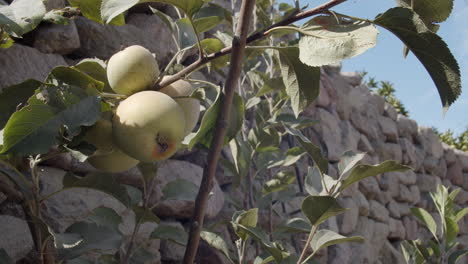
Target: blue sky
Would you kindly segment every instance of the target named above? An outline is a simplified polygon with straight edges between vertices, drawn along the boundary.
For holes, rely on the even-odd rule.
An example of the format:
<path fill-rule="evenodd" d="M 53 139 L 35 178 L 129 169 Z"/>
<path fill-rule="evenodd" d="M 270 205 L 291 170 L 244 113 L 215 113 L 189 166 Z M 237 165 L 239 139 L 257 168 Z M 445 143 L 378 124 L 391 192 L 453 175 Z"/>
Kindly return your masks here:
<path fill-rule="evenodd" d="M 389 32 L 382 28 L 378 28 L 380 32 L 377 45 L 360 56 L 343 61 L 343 71 L 367 71 L 369 76 L 374 77 L 378 80 L 386 80 L 393 83 L 396 91 L 396 97 L 400 99 L 409 112 L 411 118 L 417 121 L 419 125 L 437 127 L 441 132 L 450 129 L 460 134 L 468 126 L 468 91 L 464 91 L 458 99 L 449 109 L 444 117 L 441 102 L 436 88 L 426 70 L 414 55 L 410 54 L 405 60 L 402 55 L 402 42 Z M 446 42 L 460 65 L 462 77 L 462 90 L 468 89 L 468 0 L 454 0 L 455 5 L 451 17 L 446 21 L 442 23 L 438 33 Z M 350 0 L 331 10 L 353 16 L 372 19 L 378 14 L 384 12 L 388 9 L 395 6 L 395 0 Z M 301 7 L 307 4 L 312 7 L 326 1 L 308 0 L 300 0 Z M 292 1 L 284 1 L 291 3 Z"/>

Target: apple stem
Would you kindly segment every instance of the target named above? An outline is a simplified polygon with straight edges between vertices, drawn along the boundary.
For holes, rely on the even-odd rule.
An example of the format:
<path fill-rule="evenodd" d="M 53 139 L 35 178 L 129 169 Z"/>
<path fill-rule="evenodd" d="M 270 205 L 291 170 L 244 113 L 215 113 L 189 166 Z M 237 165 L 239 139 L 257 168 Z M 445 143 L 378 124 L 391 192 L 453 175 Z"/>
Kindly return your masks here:
<path fill-rule="evenodd" d="M 243 0 L 240 12 L 239 22 L 232 43 L 233 48 L 228 75 L 221 96 L 221 109 L 216 121 L 216 125 L 213 138 L 208 156 L 208 162 L 204 169 L 203 176 L 195 203 L 195 207 L 188 242 L 184 256 L 183 264 L 193 264 L 197 251 L 200 238 L 200 233 L 203 226 L 204 218 L 210 191 L 211 191 L 215 174 L 229 123 L 230 113 L 235 92 L 241 72 L 244 56 L 247 36 L 255 4 L 255 0 Z"/>

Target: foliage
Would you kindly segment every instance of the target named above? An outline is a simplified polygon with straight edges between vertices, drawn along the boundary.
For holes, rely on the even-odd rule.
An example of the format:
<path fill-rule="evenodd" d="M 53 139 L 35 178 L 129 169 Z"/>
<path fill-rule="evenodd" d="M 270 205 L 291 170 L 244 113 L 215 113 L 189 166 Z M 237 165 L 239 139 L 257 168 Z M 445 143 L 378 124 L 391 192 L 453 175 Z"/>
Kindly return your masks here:
<path fill-rule="evenodd" d="M 449 129 L 442 133 L 436 130 L 434 130 L 439 137 L 441 141 L 452 147 L 463 151 L 468 152 L 468 128 L 457 136 L 455 136 L 453 131 Z"/>
<path fill-rule="evenodd" d="M 423 263 L 442 263 L 455 264 L 462 257 L 468 253 L 468 250 L 464 249 L 457 250 L 458 243 L 456 240 L 459 230 L 458 222 L 468 213 L 468 207 L 462 208 L 455 208 L 454 201 L 461 189 L 456 189 L 450 192 L 444 185 L 438 185 L 436 192 L 430 193 L 439 217 L 438 226 L 432 215 L 423 208 L 412 208 L 411 212 L 430 232 L 432 236 L 431 240 L 424 241 L 418 240 L 404 241 L 401 246 L 406 262 L 418 264 Z"/>
<path fill-rule="evenodd" d="M 235 251 L 229 249 L 226 242 L 209 228 L 201 232 L 200 237 L 236 263 L 312 263 L 314 255 L 320 249 L 342 242 L 363 242 L 361 237 L 347 237 L 319 227 L 322 223 L 346 210 L 336 200 L 345 189 L 363 179 L 392 171 L 404 171 L 410 169 L 393 161 L 385 161 L 376 165 L 361 164 L 364 153 L 345 152 L 338 164 L 339 175 L 335 178 L 328 174 L 328 161 L 304 133 L 305 129 L 317 123 L 301 114 L 318 96 L 320 84 L 320 67 L 360 55 L 377 44 L 378 26 L 389 30 L 402 40 L 408 50 L 413 52 L 426 68 L 436 84 L 444 107 L 448 107 L 460 94 L 460 74 L 457 62 L 441 38 L 437 36 L 434 22 L 442 22 L 450 13 L 452 7 L 444 6 L 429 10 L 418 5 L 413 9 L 404 7 L 405 1 L 370 20 L 335 13 L 327 9 L 344 1 L 331 1 L 326 9 L 311 9 L 310 18 L 301 28 L 293 25 L 290 17 L 306 8 L 281 3 L 278 10 L 270 10 L 275 1 L 256 1 L 256 23 L 265 27 L 251 36 L 243 60 L 239 91 L 234 94 L 229 120 L 222 120 L 220 127 L 227 127 L 227 136 L 219 142 L 212 142 L 219 130 L 217 126 L 227 99 L 221 86 L 206 81 L 189 79 L 194 70 L 206 70 L 223 75 L 229 65 L 227 57 L 230 45 L 239 41 L 233 30 L 225 29 L 236 24 L 234 14 L 220 6 L 203 0 L 131 0 L 69 1 L 71 7 L 46 13 L 42 0 L 17 0 L 9 5 L 0 5 L 0 48 L 9 48 L 15 39 L 32 30 L 42 21 L 64 23 L 78 13 L 100 24 L 124 25 L 126 11 L 139 3 L 160 2 L 176 7 L 178 17 L 173 18 L 155 9 L 151 9 L 171 31 L 177 53 L 162 72 L 199 85 L 192 97 L 200 100 L 205 109 L 198 130 L 184 138 L 184 147 L 201 151 L 229 146 L 233 159 L 221 159 L 221 163 L 234 179 L 234 187 L 246 189 L 247 197 L 230 197 L 230 201 L 238 210 L 232 217 L 231 224 L 238 238 Z M 70 153 L 81 162 L 97 153 L 97 147 L 84 140 L 87 130 L 102 118 L 108 118 L 125 96 L 110 92 L 105 62 L 97 59 L 86 59 L 73 66 L 61 66 L 52 70 L 45 80 L 28 80 L 0 90 L 0 110 L 7 115 L 0 118 L 0 129 L 4 130 L 0 152 L 0 177 L 20 191 L 26 202 L 22 203 L 25 214 L 31 218 L 30 231 L 34 235 L 37 255 L 56 258 L 71 263 L 86 263 L 89 252 L 97 255 L 99 263 L 130 263 L 153 258 L 154 252 L 146 252 L 143 245 L 136 242 L 135 237 L 142 222 L 160 222 L 153 213 L 148 185 L 157 175 L 157 164 L 140 163 L 138 168 L 143 176 L 141 190 L 119 183 L 116 175 L 102 172 L 78 176 L 70 170 L 64 178 L 62 189 L 47 196 L 41 195 L 37 165 L 61 153 Z M 40 211 L 43 202 L 57 194 L 76 188 L 94 189 L 113 197 L 135 213 L 135 224 L 131 239 L 125 239 L 117 226 L 123 221 L 111 208 L 97 207 L 82 221 L 73 224 L 62 233 L 54 232 Z M 195 200 L 197 185 L 177 179 L 163 187 L 164 198 L 172 200 Z M 151 234 L 150 239 L 164 239 L 188 247 L 192 239 L 181 228 L 160 224 Z M 288 215 L 275 209 L 275 205 L 283 204 L 296 197 L 302 198 L 301 211 L 306 218 L 287 219 Z M 307 241 L 299 251 L 289 251 L 284 238 L 298 233 L 309 233 Z M 266 211 L 280 215 L 287 220 L 280 225 L 269 224 L 268 230 L 262 229 L 260 214 Z M 380 92 L 392 104 L 397 104 L 391 83 L 382 82 Z M 252 240 L 263 249 L 255 260 L 247 259 L 247 246 Z M 306 159 L 312 161 L 303 183 L 297 164 Z M 194 49 L 198 49 L 199 58 L 194 64 L 184 67 L 189 61 L 182 59 Z M 454 222 L 447 221 L 447 234 L 452 238 Z M 4 250 L 0 249 L 0 259 L 6 263 L 11 262 Z M 29 168 L 11 161 L 16 158 L 22 161 L 27 158 Z M 160 78 L 151 90 L 163 82 Z M 206 33 L 207 39 L 201 39 L 201 33 Z M 217 30 L 222 23 L 224 32 Z M 407 113 L 400 104 L 401 113 Z"/>

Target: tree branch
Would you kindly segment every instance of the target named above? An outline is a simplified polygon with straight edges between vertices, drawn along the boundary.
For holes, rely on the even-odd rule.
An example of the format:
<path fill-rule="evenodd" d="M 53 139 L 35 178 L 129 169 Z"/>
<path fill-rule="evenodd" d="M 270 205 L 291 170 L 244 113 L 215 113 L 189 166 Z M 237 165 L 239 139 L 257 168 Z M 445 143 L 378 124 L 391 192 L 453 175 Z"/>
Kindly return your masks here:
<path fill-rule="evenodd" d="M 185 253 L 183 263 L 186 264 L 193 264 L 197 251 L 200 237 L 200 233 L 203 226 L 204 218 L 210 191 L 213 185 L 213 181 L 227 131 L 234 94 L 241 73 L 245 50 L 247 36 L 252 16 L 252 11 L 254 8 L 255 0 L 243 0 L 240 12 L 239 22 L 236 31 L 232 44 L 232 53 L 228 75 L 221 96 L 221 109 L 216 121 L 216 125 L 213 139 L 208 157 L 208 163 L 204 169 L 203 176 L 195 203 L 195 207 L 188 242 Z"/>
<path fill-rule="evenodd" d="M 295 22 L 324 12 L 331 8 L 340 4 L 348 0 L 332 0 L 309 10 L 302 12 L 300 12 L 294 15 L 284 19 L 266 28 L 251 35 L 247 38 L 246 43 L 248 44 L 261 39 L 267 36 L 267 32 L 271 29 L 275 27 L 288 25 Z M 215 59 L 233 52 L 233 47 L 227 47 L 215 53 L 212 53 L 204 57 L 199 59 L 182 70 L 176 74 L 169 77 L 152 87 L 153 90 L 157 90 L 170 84 L 182 78 L 186 75 L 194 71 L 203 65 Z"/>

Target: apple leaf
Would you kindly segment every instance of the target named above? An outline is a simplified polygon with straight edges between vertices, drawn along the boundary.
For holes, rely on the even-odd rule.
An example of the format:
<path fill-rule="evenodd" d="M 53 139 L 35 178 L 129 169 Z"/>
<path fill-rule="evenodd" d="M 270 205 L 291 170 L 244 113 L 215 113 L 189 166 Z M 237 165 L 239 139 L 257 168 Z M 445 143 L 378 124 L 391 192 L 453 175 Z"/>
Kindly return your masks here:
<path fill-rule="evenodd" d="M 262 195 L 267 195 L 271 193 L 280 191 L 285 189 L 291 184 L 295 181 L 296 178 L 294 173 L 292 172 L 279 172 L 279 173 L 275 175 L 272 179 L 267 181 L 264 185 L 262 191 Z"/>
<path fill-rule="evenodd" d="M 322 229 L 322 230 L 317 231 L 317 232 L 312 239 L 310 244 L 313 250 L 313 255 L 319 251 L 320 250 L 327 247 L 341 243 L 354 242 L 364 243 L 364 238 L 359 236 L 347 237 L 341 235 L 331 230 Z"/>
<path fill-rule="evenodd" d="M 0 31 L 0 48 L 2 49 L 6 49 L 10 47 L 14 44 L 14 40 L 8 35 L 9 34 L 3 31 Z"/>
<path fill-rule="evenodd" d="M 329 218 L 337 215 L 342 213 L 348 209 L 346 209 L 341 207 L 338 203 L 336 199 L 330 196 L 307 196 L 302 203 L 301 209 L 305 216 L 309 219 L 310 223 L 314 226 L 318 225 L 323 222 Z"/>
<path fill-rule="evenodd" d="M 179 200 L 194 201 L 198 193 L 199 187 L 193 183 L 189 181 L 182 179 L 177 179 L 170 182 L 165 185 L 162 190 L 163 194 L 163 200 Z"/>
<path fill-rule="evenodd" d="M 364 179 L 368 177 L 375 176 L 387 172 L 397 171 L 402 172 L 407 170 L 411 170 L 411 168 L 400 164 L 392 160 L 388 160 L 384 162 L 377 165 L 358 165 L 353 168 L 348 176 L 343 181 L 340 190 L 342 191 L 354 183 Z"/>
<path fill-rule="evenodd" d="M 437 229 L 437 225 L 431 214 L 426 211 L 425 209 L 421 208 L 411 208 L 410 210 L 412 214 L 422 222 L 428 229 L 436 240 L 437 238 L 437 233 L 436 235 Z"/>
<path fill-rule="evenodd" d="M 63 179 L 63 188 L 64 190 L 76 188 L 86 188 L 91 189 L 105 193 L 113 197 L 122 203 L 125 207 L 130 207 L 131 201 L 126 188 L 117 182 L 117 176 L 113 174 L 107 173 L 91 173 L 84 177 L 80 178 L 75 176 L 68 172 Z"/>
<path fill-rule="evenodd" d="M 47 78 L 47 82 L 50 82 L 55 79 L 60 82 L 70 85 L 75 86 L 82 88 L 87 91 L 88 91 L 92 94 L 92 90 L 102 91 L 104 87 L 104 82 L 95 79 L 86 73 L 82 71 L 75 67 L 58 66 L 52 70 Z M 85 67 L 83 64 L 81 68 Z"/>
<path fill-rule="evenodd" d="M 185 230 L 178 228 L 178 227 L 165 224 L 161 224 L 151 233 L 150 238 L 155 239 L 163 239 L 168 240 L 177 244 L 184 246 L 187 244 L 188 239 L 188 235 L 185 231 Z"/>
<path fill-rule="evenodd" d="M 433 80 L 438 90 L 444 110 L 447 110 L 450 105 L 457 99 L 461 92 L 461 83 L 460 70 L 457 61 L 443 40 L 437 35 L 429 30 L 425 25 L 422 19 L 411 9 L 401 7 L 397 7 L 388 10 L 374 20 L 374 23 L 387 29 L 397 36 L 408 47 L 424 66 Z"/>
<path fill-rule="evenodd" d="M 168 4 L 170 4 L 179 8 L 185 12 L 189 17 L 193 17 L 194 14 L 198 12 L 203 5 L 204 4 L 204 0 L 141 0 L 141 2 L 160 2 Z M 121 1 L 125 1 L 127 0 L 123 0 Z"/>
<path fill-rule="evenodd" d="M 276 48 L 279 58 L 282 78 L 286 88 L 286 92 L 290 98 L 293 111 L 296 117 L 312 103 L 319 95 L 320 73 L 320 67 L 312 67 L 305 64 L 299 60 L 299 48 L 295 47 L 285 47 L 283 48 Z"/>
<path fill-rule="evenodd" d="M 33 95 L 36 89 L 40 87 L 43 83 L 39 81 L 33 79 L 29 79 L 17 84 L 4 88 L 0 92 L 0 111 L 2 114 L 0 117 L 0 129 L 4 128 L 11 114 L 15 112 L 19 108 L 26 103 L 28 98 Z"/>
<path fill-rule="evenodd" d="M 6 6 L 0 6 L 0 26 L 10 35 L 15 37 L 19 37 L 28 32 L 34 29 L 42 20 L 46 12 L 45 6 L 42 0 L 17 0 Z"/>
<path fill-rule="evenodd" d="M 20 189 L 22 194 L 24 195 L 26 199 L 33 199 L 34 196 L 32 190 L 32 183 L 19 171 L 15 169 L 8 168 L 8 166 L 3 166 L 4 160 L 3 162 L 0 158 L 0 177 L 8 177 L 8 179 L 15 183 L 16 186 Z M 5 182 L 9 182 L 7 179 Z"/>
<path fill-rule="evenodd" d="M 50 147 L 59 142 L 59 132 L 63 133 L 62 128 L 66 128 L 67 136 L 72 137 L 78 134 L 82 126 L 91 126 L 100 118 L 101 110 L 101 106 L 100 99 L 95 96 L 87 96 L 82 89 L 73 89 L 67 86 L 53 87 L 43 87 L 28 100 L 29 104 L 18 111 L 12 114 L 5 127 L 4 132 L 4 146 L 1 153 L 14 153 L 20 155 L 27 155 L 47 153 Z"/>
<path fill-rule="evenodd" d="M 206 231 L 201 231 L 200 236 L 200 237 L 212 247 L 220 251 L 225 256 L 229 259 L 231 263 L 234 263 L 231 258 L 229 252 L 229 250 L 227 244 L 222 237 L 212 232 Z"/>
<path fill-rule="evenodd" d="M 279 225 L 276 229 L 276 231 L 286 233 L 309 233 L 311 229 L 312 228 L 310 224 L 307 220 L 300 218 L 291 218 L 293 219 L 289 219 L 284 223 Z"/>
<path fill-rule="evenodd" d="M 104 83 L 104 91 L 110 92 L 112 91 L 108 82 L 105 62 L 99 59 L 95 58 L 87 58 L 89 59 L 84 59 L 79 62 L 75 65 L 70 68 L 76 69 L 83 73 L 88 75 L 96 80 L 101 82 Z"/>
<path fill-rule="evenodd" d="M 399 6 L 407 8 L 411 8 L 411 1 L 414 4 L 413 9 L 423 20 L 427 21 L 432 24 L 434 22 L 442 22 L 446 20 L 450 15 L 452 11 L 453 7 L 453 0 L 396 0 Z"/>
<path fill-rule="evenodd" d="M 248 232 L 246 232 L 241 228 L 239 228 L 239 225 L 251 227 L 255 227 L 257 226 L 258 218 L 258 208 L 252 208 L 252 209 L 245 211 L 239 211 L 235 212 L 232 218 L 232 222 L 234 229 L 235 232 L 238 237 L 245 241 L 248 237 Z"/>
<path fill-rule="evenodd" d="M 446 263 L 451 264 L 456 264 L 459 259 L 468 254 L 468 250 L 466 249 L 460 249 L 462 250 L 457 250 L 453 252 L 449 255 L 448 262 Z"/>
<path fill-rule="evenodd" d="M 54 244 L 58 246 L 59 259 L 72 259 L 91 251 L 99 251 L 112 250 L 120 247 L 123 240 L 123 236 L 117 227 L 122 223 L 122 219 L 113 209 L 104 207 L 98 207 L 92 211 L 92 212 L 85 221 L 75 223 L 66 229 L 65 233 L 61 234 L 55 234 L 50 230 L 54 239 Z"/>
<path fill-rule="evenodd" d="M 125 24 L 125 20 L 123 14 L 122 14 L 125 10 L 120 13 L 114 13 L 116 6 L 113 4 L 123 4 L 128 6 L 128 3 L 134 3 L 130 6 L 127 9 L 136 4 L 139 0 L 126 0 L 122 1 L 104 0 L 68 0 L 71 6 L 79 8 L 82 14 L 87 18 L 98 23 L 104 23 L 114 25 L 121 25 Z"/>
<path fill-rule="evenodd" d="M 132 209 L 135 214 L 135 222 L 138 223 L 152 222 L 153 223 L 160 223 L 160 219 L 154 214 L 150 208 L 146 208 L 138 206 L 133 206 Z"/>
<path fill-rule="evenodd" d="M 218 16 L 209 16 L 207 17 L 201 17 L 194 20 L 193 23 L 197 33 L 203 33 L 212 29 L 219 25 L 223 20 L 223 18 Z"/>
<path fill-rule="evenodd" d="M 213 139 L 216 121 L 219 114 L 220 109 L 221 105 L 221 95 L 219 88 L 221 88 L 217 87 L 218 91 L 217 97 L 215 101 L 208 109 L 205 113 L 202 119 L 201 124 L 199 129 L 190 140 L 188 144 L 188 149 L 191 150 L 197 143 L 201 143 L 208 148 L 210 148 Z M 225 145 L 232 139 L 236 137 L 237 132 L 241 129 L 243 121 L 245 108 L 242 99 L 239 94 L 235 93 L 234 95 L 232 107 L 231 108 L 230 119 L 228 123 L 228 130 L 224 142 Z"/>
<path fill-rule="evenodd" d="M 340 177 L 345 174 L 350 170 L 359 162 L 364 158 L 366 154 L 364 153 L 356 153 L 352 151 L 346 151 L 340 158 L 340 160 L 338 164 L 338 169 Z"/>
<path fill-rule="evenodd" d="M 179 36 L 178 36 L 180 48 L 182 49 L 193 46 L 197 43 L 197 38 L 195 32 L 189 19 L 187 18 L 182 18 L 178 20 L 177 19 L 176 23 L 179 32 Z"/>
<path fill-rule="evenodd" d="M 305 23 L 302 27 L 304 34 L 299 41 L 299 57 L 301 61 L 307 65 L 316 67 L 336 63 L 342 60 L 358 56 L 376 45 L 377 41 L 378 31 L 370 22 L 345 20 L 345 19 L 329 15 L 317 16 Z"/>

